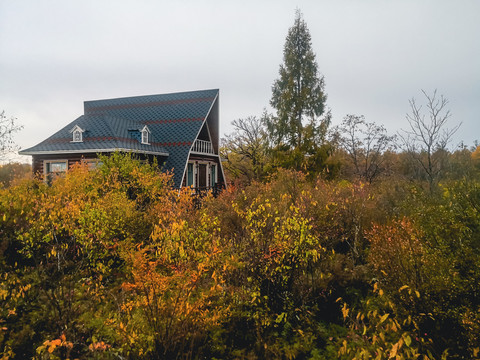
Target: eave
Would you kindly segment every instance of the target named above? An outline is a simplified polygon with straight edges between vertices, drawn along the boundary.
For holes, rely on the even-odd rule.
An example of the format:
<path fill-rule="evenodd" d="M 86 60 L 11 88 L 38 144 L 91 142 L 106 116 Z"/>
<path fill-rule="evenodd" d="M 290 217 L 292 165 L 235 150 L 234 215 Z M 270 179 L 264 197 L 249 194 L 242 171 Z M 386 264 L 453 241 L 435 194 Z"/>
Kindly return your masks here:
<path fill-rule="evenodd" d="M 93 153 L 103 153 L 122 152 L 137 153 L 153 155 L 169 157 L 169 153 L 144 150 L 137 149 L 117 148 L 103 148 L 101 149 L 69 150 L 33 151 L 23 150 L 25 151 L 19 151 L 19 155 L 41 155 L 64 154 L 72 154 Z"/>

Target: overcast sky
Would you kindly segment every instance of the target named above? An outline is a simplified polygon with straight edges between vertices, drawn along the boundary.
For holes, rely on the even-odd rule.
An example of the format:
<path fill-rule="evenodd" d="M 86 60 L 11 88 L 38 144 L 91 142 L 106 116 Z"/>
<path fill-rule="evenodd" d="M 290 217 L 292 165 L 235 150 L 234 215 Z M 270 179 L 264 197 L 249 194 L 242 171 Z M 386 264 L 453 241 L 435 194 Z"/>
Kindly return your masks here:
<path fill-rule="evenodd" d="M 332 110 L 334 126 L 347 114 L 364 115 L 368 121 L 384 124 L 391 134 L 408 126 L 404 115 L 410 110 L 408 100 L 414 97 L 422 103 L 421 88 L 432 94 L 434 89 L 448 98 L 452 127 L 462 121 L 451 147 L 463 141 L 469 146 L 480 139 L 480 0 L 394 0 L 240 1 L 178 1 L 22 0 L 0 0 L 0 109 L 25 127 L 15 140 L 23 149 L 35 145 L 81 115 L 83 111 L 83 101 L 99 99 L 216 88 L 220 89 L 221 133 L 231 132 L 231 120 L 252 115 L 260 115 L 265 106 L 268 110 L 272 84 L 277 77 L 287 31 L 294 21 L 296 7 L 300 8 L 310 31 L 319 69 L 326 79 L 327 104 Z"/>

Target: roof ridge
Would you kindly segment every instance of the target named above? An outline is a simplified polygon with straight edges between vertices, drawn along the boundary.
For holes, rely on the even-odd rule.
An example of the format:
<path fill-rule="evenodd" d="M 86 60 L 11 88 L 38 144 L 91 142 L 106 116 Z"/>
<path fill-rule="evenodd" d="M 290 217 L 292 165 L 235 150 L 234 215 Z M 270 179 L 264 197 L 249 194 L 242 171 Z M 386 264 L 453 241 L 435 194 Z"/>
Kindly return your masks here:
<path fill-rule="evenodd" d="M 184 94 L 207 92 L 214 91 L 219 92 L 219 88 L 213 88 L 211 89 L 196 90 L 186 91 L 181 91 L 168 93 L 148 94 L 141 95 L 127 96 L 118 97 L 112 98 L 108 98 L 92 100 L 88 100 L 84 101 L 84 103 L 88 102 L 105 101 L 115 100 L 132 99 L 145 97 L 162 96 L 170 96 Z"/>

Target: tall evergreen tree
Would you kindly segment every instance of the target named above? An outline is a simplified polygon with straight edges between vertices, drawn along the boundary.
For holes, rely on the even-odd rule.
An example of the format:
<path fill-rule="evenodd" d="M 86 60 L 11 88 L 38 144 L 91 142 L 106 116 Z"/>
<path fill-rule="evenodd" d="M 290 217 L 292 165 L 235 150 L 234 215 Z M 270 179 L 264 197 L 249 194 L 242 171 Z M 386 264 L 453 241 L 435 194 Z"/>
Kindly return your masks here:
<path fill-rule="evenodd" d="M 268 129 L 276 145 L 287 145 L 294 149 L 299 149 L 307 143 L 311 143 L 320 134 L 324 133 L 328 124 L 328 117 L 322 120 L 319 119 L 325 110 L 326 95 L 324 91 L 324 78 L 318 71 L 315 55 L 312 49 L 310 33 L 299 9 L 297 9 L 294 25 L 289 29 L 284 48 L 284 62 L 280 65 L 279 76 L 272 88 L 272 97 L 270 103 L 277 112 L 276 116 L 270 118 L 267 122 Z"/>

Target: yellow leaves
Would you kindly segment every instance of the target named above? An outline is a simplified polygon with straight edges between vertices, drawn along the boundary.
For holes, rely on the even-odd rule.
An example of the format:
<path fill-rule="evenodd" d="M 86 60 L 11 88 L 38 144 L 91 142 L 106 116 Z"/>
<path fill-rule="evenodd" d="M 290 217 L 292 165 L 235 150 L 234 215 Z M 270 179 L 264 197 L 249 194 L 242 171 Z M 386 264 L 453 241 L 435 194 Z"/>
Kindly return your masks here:
<path fill-rule="evenodd" d="M 409 347 L 410 347 L 412 340 L 411 342 L 411 337 L 408 335 L 406 335 L 404 339 L 405 343 L 406 346 Z"/>
<path fill-rule="evenodd" d="M 381 317 L 379 321 L 379 324 L 382 324 L 389 316 L 389 314 L 387 313 L 382 316 Z"/>
<path fill-rule="evenodd" d="M 398 348 L 398 343 L 396 343 L 392 348 L 390 351 L 389 358 L 390 359 L 395 358 L 397 354 Z"/>
<path fill-rule="evenodd" d="M 282 313 L 278 315 L 275 321 L 276 323 L 280 323 L 286 321 L 287 321 L 287 314 L 284 312 L 282 312 Z"/>
<path fill-rule="evenodd" d="M 344 320 L 346 320 L 348 316 L 350 310 L 348 308 L 346 303 L 345 302 L 342 308 L 342 313 Z"/>
<path fill-rule="evenodd" d="M 383 342 L 385 342 L 386 341 L 384 332 L 382 330 L 379 334 L 379 336 L 382 341 Z"/>

